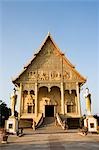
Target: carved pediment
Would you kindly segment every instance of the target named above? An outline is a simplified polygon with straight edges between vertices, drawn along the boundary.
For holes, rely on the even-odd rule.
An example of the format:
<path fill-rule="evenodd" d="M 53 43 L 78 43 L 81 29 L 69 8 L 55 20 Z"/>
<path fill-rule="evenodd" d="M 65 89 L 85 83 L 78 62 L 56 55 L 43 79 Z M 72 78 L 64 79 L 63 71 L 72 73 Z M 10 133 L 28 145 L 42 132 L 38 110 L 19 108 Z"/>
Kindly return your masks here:
<path fill-rule="evenodd" d="M 32 105 L 34 98 L 35 100 L 35 95 L 32 95 L 32 96 L 28 94 L 25 98 L 24 100 L 26 104 L 29 103 L 31 103 Z"/>
<path fill-rule="evenodd" d="M 37 81 L 35 80 L 42 81 L 61 81 L 62 77 L 63 78 L 65 82 L 66 81 L 74 80 L 76 83 L 76 81 L 81 82 L 85 82 L 85 79 L 76 71 L 74 67 L 69 61 L 61 52 L 54 42 L 51 36 L 49 34 L 46 39 L 41 46 L 39 50 L 36 54 L 35 56 L 25 68 L 25 70 L 14 80 L 12 81 L 15 83 L 20 83 L 22 81 Z"/>
<path fill-rule="evenodd" d="M 42 100 L 44 105 L 57 105 L 57 103 L 54 99 L 53 103 L 50 98 L 47 97 L 43 97 Z"/>

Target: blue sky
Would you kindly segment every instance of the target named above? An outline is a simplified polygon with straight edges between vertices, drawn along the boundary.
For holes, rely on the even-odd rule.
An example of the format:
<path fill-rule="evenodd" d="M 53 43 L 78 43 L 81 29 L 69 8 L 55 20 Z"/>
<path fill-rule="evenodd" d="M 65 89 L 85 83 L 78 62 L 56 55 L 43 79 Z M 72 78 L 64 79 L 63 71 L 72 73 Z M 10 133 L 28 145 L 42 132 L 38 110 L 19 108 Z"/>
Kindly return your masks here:
<path fill-rule="evenodd" d="M 41 0 L 36 1 L 32 0 L 0 0 L 0 98 L 8 104 L 9 107 L 10 103 L 10 95 L 14 86 L 11 82 L 11 77 L 16 76 L 18 72 L 20 72 L 28 60 L 32 57 L 36 50 L 38 48 L 48 32 L 49 31 L 53 37 L 58 46 L 65 54 L 72 63 L 72 64 L 76 65 L 76 69 L 83 75 L 87 78 L 87 82 L 82 90 L 81 95 L 81 101 L 83 113 L 85 110 L 85 102 L 82 96 L 85 87 L 88 86 L 92 95 L 92 109 L 93 113 L 99 113 L 99 54 L 99 42 L 98 44 L 99 38 L 99 5 L 98 1 L 92 0 L 79 0 L 81 1 L 73 0 L 58 0 L 50 1 L 52 0 L 47 1 Z"/>

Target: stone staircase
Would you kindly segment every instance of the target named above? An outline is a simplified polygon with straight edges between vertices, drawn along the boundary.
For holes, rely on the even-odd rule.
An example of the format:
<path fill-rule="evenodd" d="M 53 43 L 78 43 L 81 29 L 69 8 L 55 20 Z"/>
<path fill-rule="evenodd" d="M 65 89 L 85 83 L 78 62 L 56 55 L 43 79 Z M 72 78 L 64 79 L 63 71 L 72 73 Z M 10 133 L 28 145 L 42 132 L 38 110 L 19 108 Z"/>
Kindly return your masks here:
<path fill-rule="evenodd" d="M 53 127 L 55 124 L 55 118 L 53 117 L 45 117 L 43 121 L 43 125 L 42 123 L 41 128 L 46 127 Z"/>
<path fill-rule="evenodd" d="M 53 117 L 45 117 L 41 126 L 36 130 L 33 132 L 40 133 L 62 133 L 67 132 L 61 128 L 61 126 L 55 124 L 55 118 Z"/>
<path fill-rule="evenodd" d="M 68 133 L 75 133 L 79 131 L 77 130 L 63 130 L 61 126 L 57 124 L 56 126 L 55 123 L 55 118 L 53 117 L 45 117 L 41 126 L 34 131 L 32 128 L 25 129 L 24 128 L 23 133 L 28 136 L 34 134 L 53 134 Z"/>

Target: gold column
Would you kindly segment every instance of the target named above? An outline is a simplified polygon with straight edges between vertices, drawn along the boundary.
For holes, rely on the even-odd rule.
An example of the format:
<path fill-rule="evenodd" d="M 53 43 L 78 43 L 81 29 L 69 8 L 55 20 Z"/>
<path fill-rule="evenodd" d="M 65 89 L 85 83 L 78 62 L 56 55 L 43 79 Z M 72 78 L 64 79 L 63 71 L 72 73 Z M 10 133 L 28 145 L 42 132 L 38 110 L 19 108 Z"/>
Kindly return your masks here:
<path fill-rule="evenodd" d="M 62 52 L 61 57 L 61 113 L 64 114 L 65 113 L 64 102 L 64 83 L 63 70 L 63 62 L 64 54 Z"/>
<path fill-rule="evenodd" d="M 38 101 L 37 103 L 38 95 L 38 86 L 36 82 L 35 85 L 35 117 L 37 117 L 38 113 Z"/>
<path fill-rule="evenodd" d="M 61 113 L 64 114 L 64 86 L 62 81 L 61 84 Z"/>
<path fill-rule="evenodd" d="M 80 91 L 78 82 L 77 81 L 76 86 L 77 98 L 77 111 L 79 115 L 80 117 L 81 115 L 81 110 L 80 97 Z"/>
<path fill-rule="evenodd" d="M 21 110 L 22 98 L 22 83 L 20 83 L 19 92 L 19 112 L 18 116 L 20 119 L 21 115 Z"/>

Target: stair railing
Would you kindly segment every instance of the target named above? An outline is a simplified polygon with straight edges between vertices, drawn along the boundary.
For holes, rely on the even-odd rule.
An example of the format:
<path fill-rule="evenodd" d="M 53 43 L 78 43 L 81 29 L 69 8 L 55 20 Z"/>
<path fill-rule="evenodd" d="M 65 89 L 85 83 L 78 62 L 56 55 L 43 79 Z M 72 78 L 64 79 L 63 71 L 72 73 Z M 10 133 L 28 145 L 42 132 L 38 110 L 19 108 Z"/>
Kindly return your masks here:
<path fill-rule="evenodd" d="M 56 118 L 58 123 L 62 128 L 64 131 L 65 127 L 64 124 L 61 118 L 57 112 L 56 114 Z"/>
<path fill-rule="evenodd" d="M 36 129 L 42 125 L 44 119 L 43 114 L 43 112 L 39 120 L 35 126 L 35 130 Z"/>

